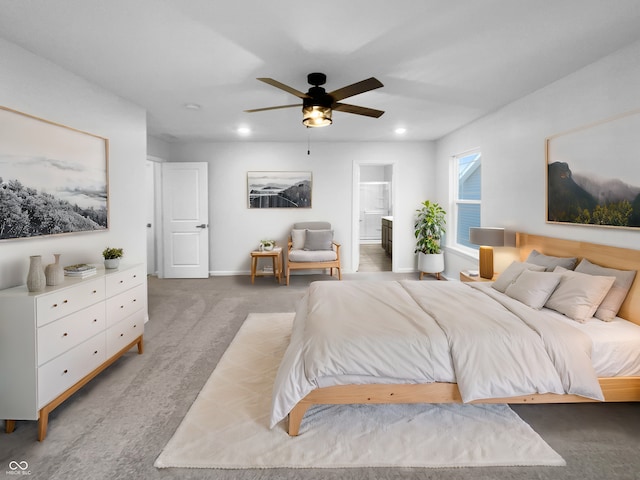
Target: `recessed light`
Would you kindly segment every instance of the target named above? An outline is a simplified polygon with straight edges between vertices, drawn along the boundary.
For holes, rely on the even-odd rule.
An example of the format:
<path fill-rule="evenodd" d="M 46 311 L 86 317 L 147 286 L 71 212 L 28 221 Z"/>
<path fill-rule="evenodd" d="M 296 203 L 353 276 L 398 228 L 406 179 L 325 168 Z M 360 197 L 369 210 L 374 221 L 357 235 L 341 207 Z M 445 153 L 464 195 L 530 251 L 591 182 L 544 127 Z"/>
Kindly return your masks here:
<path fill-rule="evenodd" d="M 250 134 L 251 133 L 251 129 L 248 127 L 240 127 L 236 130 L 239 135 L 246 136 Z"/>
<path fill-rule="evenodd" d="M 184 103 L 184 108 L 190 110 L 199 110 L 202 108 L 201 105 L 194 103 L 186 103 L 185 105 Z"/>
<path fill-rule="evenodd" d="M 400 127 L 395 129 L 395 133 L 401 135 L 406 133 L 407 129 L 403 127 Z"/>

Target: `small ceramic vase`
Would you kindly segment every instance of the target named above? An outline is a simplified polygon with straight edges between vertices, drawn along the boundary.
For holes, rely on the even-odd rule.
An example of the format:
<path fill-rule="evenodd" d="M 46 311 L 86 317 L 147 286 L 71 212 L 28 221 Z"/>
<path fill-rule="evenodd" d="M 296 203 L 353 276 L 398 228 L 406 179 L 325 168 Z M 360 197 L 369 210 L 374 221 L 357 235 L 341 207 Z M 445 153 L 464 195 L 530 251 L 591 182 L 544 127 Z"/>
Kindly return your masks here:
<path fill-rule="evenodd" d="M 104 263 L 105 269 L 116 269 L 118 268 L 120 259 L 119 258 L 116 258 L 112 259 L 104 259 Z"/>
<path fill-rule="evenodd" d="M 64 272 L 63 267 L 60 263 L 60 254 L 54 254 L 55 262 L 46 266 L 45 271 L 46 285 L 50 286 L 54 286 L 59 284 L 64 281 Z"/>
<path fill-rule="evenodd" d="M 46 282 L 45 274 L 42 265 L 42 257 L 39 255 L 30 256 L 30 264 L 26 282 L 28 290 L 31 292 L 38 292 L 43 290 L 45 286 Z"/>

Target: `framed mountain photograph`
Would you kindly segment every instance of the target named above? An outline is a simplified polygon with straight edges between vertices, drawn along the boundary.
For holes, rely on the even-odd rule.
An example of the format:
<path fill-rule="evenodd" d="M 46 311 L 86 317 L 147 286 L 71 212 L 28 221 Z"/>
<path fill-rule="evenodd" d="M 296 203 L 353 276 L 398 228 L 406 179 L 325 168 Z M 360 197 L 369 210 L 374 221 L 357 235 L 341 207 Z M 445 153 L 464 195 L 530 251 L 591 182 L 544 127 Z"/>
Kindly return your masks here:
<path fill-rule="evenodd" d="M 557 223 L 591 225 L 624 228 L 640 228 L 640 169 L 638 165 L 640 153 L 640 110 L 635 110 L 601 122 L 552 136 L 546 139 L 547 187 L 547 223 Z"/>
<path fill-rule="evenodd" d="M 108 230 L 108 140 L 104 138 L 0 106 L 0 240 L 103 230 Z"/>
<path fill-rule="evenodd" d="M 247 173 L 248 208 L 310 208 L 312 195 L 312 172 L 282 171 L 255 171 Z"/>

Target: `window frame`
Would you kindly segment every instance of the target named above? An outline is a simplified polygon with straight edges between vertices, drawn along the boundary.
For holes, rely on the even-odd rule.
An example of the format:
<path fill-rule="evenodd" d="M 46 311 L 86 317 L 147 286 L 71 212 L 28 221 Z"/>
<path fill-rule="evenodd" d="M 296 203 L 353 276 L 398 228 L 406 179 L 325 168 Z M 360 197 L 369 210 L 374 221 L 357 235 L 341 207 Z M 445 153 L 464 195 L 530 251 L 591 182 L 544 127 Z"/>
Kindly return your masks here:
<path fill-rule="evenodd" d="M 459 234 L 458 228 L 459 210 L 459 206 L 464 205 L 478 205 L 480 209 L 480 217 L 477 226 L 481 226 L 482 184 L 482 178 L 480 175 L 480 199 L 476 200 L 459 198 L 459 161 L 464 158 L 476 155 L 479 162 L 478 168 L 482 168 L 482 150 L 478 147 L 456 154 L 451 157 L 451 193 L 452 191 L 450 210 L 452 212 L 451 219 L 451 223 L 448 230 L 451 234 L 449 238 L 452 240 L 450 244 L 451 247 L 476 258 L 478 257 L 479 251 L 479 246 L 471 247 L 458 242 Z"/>

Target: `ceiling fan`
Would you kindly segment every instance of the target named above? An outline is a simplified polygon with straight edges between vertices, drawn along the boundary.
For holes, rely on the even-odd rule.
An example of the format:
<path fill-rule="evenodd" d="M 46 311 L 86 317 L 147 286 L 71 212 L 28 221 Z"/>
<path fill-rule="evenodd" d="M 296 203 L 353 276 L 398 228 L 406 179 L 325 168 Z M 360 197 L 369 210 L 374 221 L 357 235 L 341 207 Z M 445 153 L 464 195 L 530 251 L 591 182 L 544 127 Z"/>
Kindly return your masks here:
<path fill-rule="evenodd" d="M 321 127 L 330 125 L 332 121 L 332 110 L 377 118 L 383 115 L 384 111 L 342 103 L 343 99 L 382 87 L 382 83 L 373 77 L 341 88 L 328 93 L 320 86 L 326 84 L 326 75 L 322 73 L 309 73 L 306 80 L 312 86 L 306 94 L 271 78 L 256 78 L 258 80 L 290 93 L 301 99 L 303 103 L 245 110 L 245 112 L 254 112 L 302 106 L 303 116 L 303 124 L 308 127 Z"/>

